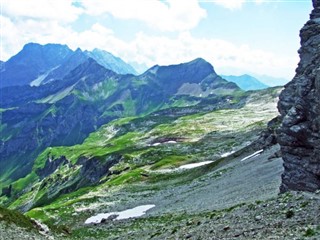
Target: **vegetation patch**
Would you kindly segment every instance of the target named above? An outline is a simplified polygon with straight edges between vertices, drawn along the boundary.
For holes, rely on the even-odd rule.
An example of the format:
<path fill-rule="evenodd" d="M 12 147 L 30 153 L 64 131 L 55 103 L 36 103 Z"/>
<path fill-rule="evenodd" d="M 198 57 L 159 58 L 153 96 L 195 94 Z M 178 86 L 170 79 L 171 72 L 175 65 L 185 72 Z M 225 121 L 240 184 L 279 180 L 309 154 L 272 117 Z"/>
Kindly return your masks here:
<path fill-rule="evenodd" d="M 3 221 L 7 223 L 12 223 L 18 226 L 29 229 L 29 230 L 34 229 L 34 227 L 29 217 L 25 216 L 19 212 L 15 210 L 11 210 L 1 207 L 0 208 L 0 221 Z"/>

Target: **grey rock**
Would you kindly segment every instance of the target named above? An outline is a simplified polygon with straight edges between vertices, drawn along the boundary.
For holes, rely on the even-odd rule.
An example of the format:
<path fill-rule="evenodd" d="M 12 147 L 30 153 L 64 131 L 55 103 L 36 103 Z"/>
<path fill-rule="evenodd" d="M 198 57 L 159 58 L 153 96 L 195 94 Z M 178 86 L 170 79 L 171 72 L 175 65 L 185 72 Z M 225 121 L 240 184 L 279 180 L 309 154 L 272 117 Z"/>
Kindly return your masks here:
<path fill-rule="evenodd" d="M 300 62 L 296 70 L 296 74 L 292 81 L 288 83 L 279 98 L 278 108 L 281 115 L 282 122 L 277 132 L 277 139 L 281 147 L 282 155 L 284 162 L 284 172 L 282 176 L 282 184 L 280 188 L 281 192 L 289 190 L 315 191 L 320 188 L 320 120 L 319 116 L 320 110 L 320 44 L 320 21 L 318 21 L 320 17 L 320 0 L 313 0 L 314 9 L 310 15 L 310 19 L 301 30 L 300 34 L 301 40 L 301 47 L 299 51 L 300 57 Z"/>

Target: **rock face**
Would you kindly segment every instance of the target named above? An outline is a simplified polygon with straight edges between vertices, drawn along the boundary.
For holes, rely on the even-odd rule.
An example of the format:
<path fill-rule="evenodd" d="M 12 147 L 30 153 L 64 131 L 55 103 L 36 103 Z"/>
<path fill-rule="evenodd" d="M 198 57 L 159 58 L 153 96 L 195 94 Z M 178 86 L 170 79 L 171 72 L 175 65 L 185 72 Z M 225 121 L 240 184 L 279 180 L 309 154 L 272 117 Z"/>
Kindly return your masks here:
<path fill-rule="evenodd" d="M 313 0 L 314 9 L 310 15 L 310 19 L 301 30 L 300 34 L 301 40 L 301 47 L 299 51 L 300 57 L 300 62 L 296 71 L 296 75 L 292 81 L 287 84 L 280 96 L 278 107 L 282 119 L 282 123 L 279 129 L 278 136 L 278 141 L 281 147 L 284 163 L 284 172 L 282 176 L 282 184 L 280 188 L 281 192 L 289 190 L 293 190 L 314 191 L 320 188 L 320 0 Z"/>

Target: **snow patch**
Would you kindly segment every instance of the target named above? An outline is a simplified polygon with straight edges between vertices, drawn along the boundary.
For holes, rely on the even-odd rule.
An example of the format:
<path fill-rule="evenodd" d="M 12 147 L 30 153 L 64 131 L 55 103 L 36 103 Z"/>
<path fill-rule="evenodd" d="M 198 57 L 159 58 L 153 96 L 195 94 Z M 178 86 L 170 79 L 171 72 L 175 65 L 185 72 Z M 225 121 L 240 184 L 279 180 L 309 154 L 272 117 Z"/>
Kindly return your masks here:
<path fill-rule="evenodd" d="M 205 161 L 203 162 L 195 163 L 183 165 L 178 168 L 179 169 L 190 169 L 198 167 L 212 163 L 214 161 Z"/>
<path fill-rule="evenodd" d="M 171 173 L 173 172 L 186 170 L 191 169 L 202 166 L 212 163 L 214 161 L 205 161 L 203 162 L 195 163 L 183 165 L 177 168 L 171 169 L 162 169 L 153 171 L 153 172 L 162 173 Z"/>
<path fill-rule="evenodd" d="M 230 151 L 232 152 L 228 152 L 221 154 L 221 156 L 222 158 L 226 157 L 234 153 L 236 151 Z"/>
<path fill-rule="evenodd" d="M 178 142 L 174 141 L 170 140 L 171 141 L 161 142 L 163 143 L 157 142 L 151 145 L 152 146 L 158 146 L 164 144 L 175 144 Z"/>
<path fill-rule="evenodd" d="M 112 218 L 113 222 L 115 220 L 121 220 L 126 219 L 139 217 L 144 215 L 150 209 L 155 207 L 155 205 L 143 205 L 130 209 L 125 210 L 120 212 L 102 213 L 95 216 L 93 216 L 89 218 L 85 221 L 85 224 L 98 223 L 102 223 L 100 222 L 104 219 Z M 114 215 L 114 219 L 113 217 Z"/>
<path fill-rule="evenodd" d="M 241 162 L 246 160 L 260 155 L 263 151 L 264 150 L 260 150 L 256 152 L 242 159 L 241 158 Z"/>
<path fill-rule="evenodd" d="M 51 72 L 59 67 L 61 65 L 59 65 L 55 67 L 43 74 L 39 76 L 30 83 L 31 88 L 33 86 L 37 87 L 40 86 L 43 81 L 50 73 Z"/>

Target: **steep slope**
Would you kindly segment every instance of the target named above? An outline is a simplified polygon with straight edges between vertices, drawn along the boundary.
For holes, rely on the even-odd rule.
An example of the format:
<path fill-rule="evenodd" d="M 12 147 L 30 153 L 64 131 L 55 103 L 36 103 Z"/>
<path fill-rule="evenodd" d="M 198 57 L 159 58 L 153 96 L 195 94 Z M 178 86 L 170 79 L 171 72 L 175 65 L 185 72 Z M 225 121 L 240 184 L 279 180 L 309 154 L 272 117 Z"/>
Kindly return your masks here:
<path fill-rule="evenodd" d="M 82 64 L 86 62 L 89 58 L 82 50 L 78 48 L 78 49 L 71 54 L 71 55 L 64 59 L 64 61 L 57 67 L 51 70 L 48 74 L 44 75 L 41 82 L 39 80 L 37 86 L 45 84 L 52 81 L 61 80 L 65 78 L 70 72 Z"/>
<path fill-rule="evenodd" d="M 178 94 L 180 88 L 185 84 L 193 84 L 202 92 L 209 96 L 208 103 L 218 103 L 221 99 L 233 94 L 241 94 L 240 90 L 235 84 L 226 82 L 215 74 L 211 65 L 203 60 L 198 59 L 189 63 L 164 67 L 157 66 L 157 72 L 154 67 L 141 76 L 127 75 L 119 75 L 101 66 L 93 59 L 89 58 L 86 62 L 78 66 L 60 81 L 51 81 L 38 87 L 22 86 L 3 89 L 3 100 L 0 104 L 2 111 L 0 160 L 4 167 L 0 169 L 1 182 L 6 185 L 30 172 L 34 160 L 38 154 L 48 146 L 71 145 L 82 142 L 88 135 L 102 125 L 114 119 L 118 118 L 150 113 L 159 109 L 174 106 L 196 105 L 204 101 L 200 96 L 196 97 L 188 91 Z M 80 49 L 78 53 L 82 55 Z M 15 149 L 20 149 L 19 153 Z"/>
<path fill-rule="evenodd" d="M 4 89 L 4 99 L 3 104 L 10 104 L 10 107 L 2 111 L 1 136 L 0 160 L 3 167 L 0 168 L 2 182 L 24 175 L 32 166 L 32 158 L 44 148 L 51 145 L 63 145 L 74 144 L 83 140 L 88 133 L 94 131 L 96 126 L 115 118 L 110 116 L 99 118 L 102 114 L 99 110 L 100 105 L 96 105 L 88 101 L 83 101 L 71 91 L 76 91 L 76 87 L 81 85 L 84 80 L 98 83 L 104 81 L 107 83 L 113 79 L 116 74 L 106 69 L 99 65 L 94 61 L 90 60 L 73 71 L 66 78 L 62 86 L 50 85 L 39 88 L 23 87 L 18 90 Z M 11 96 L 16 91 L 17 95 Z M 17 98 L 17 104 L 13 99 Z M 23 91 L 27 88 L 30 91 Z"/>
<path fill-rule="evenodd" d="M 69 57 L 64 60 L 60 66 L 54 69 L 48 74 L 43 78 L 40 84 L 45 84 L 52 81 L 57 80 L 62 80 L 65 76 L 69 74 L 71 70 L 75 69 L 75 68 L 84 63 L 90 58 L 95 60 L 99 64 L 107 69 L 111 70 L 116 73 L 121 74 L 136 74 L 135 70 L 128 64 L 119 58 L 114 56 L 110 53 L 99 49 L 94 49 L 92 52 L 88 51 L 83 51 L 79 48 L 72 53 Z"/>
<path fill-rule="evenodd" d="M 170 95 L 174 94 L 181 95 L 189 95 L 193 96 L 202 97 L 217 93 L 213 90 L 218 90 L 218 95 L 219 94 L 229 94 L 238 89 L 238 87 L 234 84 L 226 81 L 216 74 L 212 65 L 203 59 L 199 58 L 184 64 L 173 65 L 167 66 L 160 66 L 156 65 L 144 73 L 142 76 L 144 78 L 148 81 L 153 81 L 161 87 L 164 91 L 166 93 Z"/>
<path fill-rule="evenodd" d="M 320 0 L 313 0 L 314 9 L 310 15 L 310 19 L 301 30 L 300 34 L 301 40 L 301 47 L 299 51 L 300 57 L 300 61 L 294 79 L 286 85 L 284 90 L 281 94 L 278 106 L 282 119 L 282 123 L 279 129 L 279 133 L 278 142 L 280 143 L 283 157 L 285 170 L 282 179 L 281 191 L 294 190 L 301 190 L 314 191 L 320 188 L 320 120 L 319 116 L 320 103 L 319 99 L 320 89 L 320 73 L 319 69 L 320 65 Z"/>
<path fill-rule="evenodd" d="M 247 91 L 250 90 L 255 90 L 264 89 L 270 87 L 265 84 L 264 84 L 257 79 L 249 75 L 244 74 L 246 75 L 236 76 L 231 76 L 233 75 L 228 76 L 222 75 L 224 76 L 220 76 L 228 81 L 236 83 L 240 88 Z"/>
<path fill-rule="evenodd" d="M 144 184 L 146 180 L 152 185 L 163 179 L 165 186 L 170 186 L 171 181 L 165 182 L 166 177 L 170 180 L 170 169 L 189 163 L 195 163 L 209 160 L 220 162 L 221 156 L 227 153 L 239 151 L 237 156 L 242 153 L 242 148 L 251 145 L 248 149 L 260 150 L 252 142 L 257 140 L 259 132 L 266 127 L 267 121 L 276 115 L 276 100 L 280 89 L 268 89 L 268 91 L 251 93 L 243 96 L 240 103 L 236 103 L 236 98 L 228 97 L 219 99 L 210 109 L 207 104 L 199 104 L 192 107 L 162 110 L 140 118 L 129 118 L 116 120 L 103 126 L 97 131 L 91 134 L 82 144 L 66 147 L 49 147 L 37 157 L 30 174 L 13 183 L 10 191 L 11 195 L 18 199 L 9 206 L 13 208 L 17 208 L 27 212 L 30 208 L 46 206 L 61 195 L 75 191 L 82 187 L 98 185 L 97 188 L 108 189 L 136 182 Z M 177 174 L 181 179 L 172 180 L 176 183 L 191 179 L 196 176 L 182 174 Z M 92 188 L 80 190 L 82 195 Z M 73 195 L 81 202 L 81 197 L 77 194 Z M 263 139 L 264 144 L 269 142 Z M 2 200 L 6 200 L 3 195 Z"/>
<path fill-rule="evenodd" d="M 1 76 L 0 88 L 11 86 L 16 86 L 27 85 L 31 82 L 39 77 L 44 74 L 51 69 L 61 64 L 65 58 L 67 58 L 72 54 L 72 50 L 69 49 L 66 45 L 52 44 L 42 45 L 34 43 L 30 43 L 25 45 L 23 49 L 19 53 L 8 60 L 5 64 L 5 68 L 2 69 Z"/>

